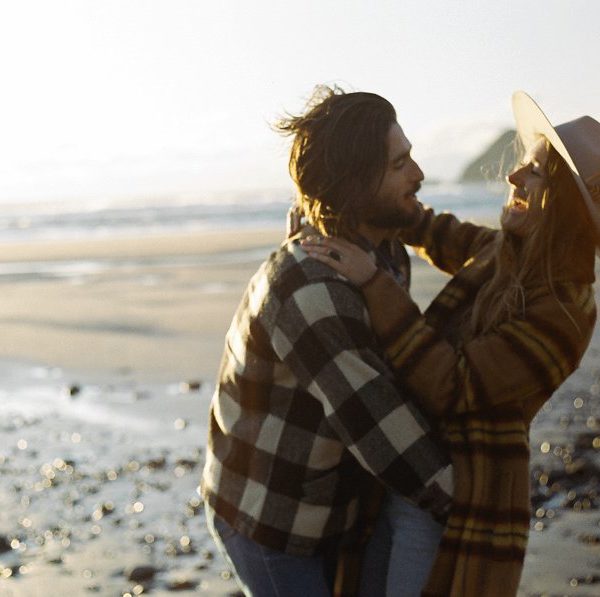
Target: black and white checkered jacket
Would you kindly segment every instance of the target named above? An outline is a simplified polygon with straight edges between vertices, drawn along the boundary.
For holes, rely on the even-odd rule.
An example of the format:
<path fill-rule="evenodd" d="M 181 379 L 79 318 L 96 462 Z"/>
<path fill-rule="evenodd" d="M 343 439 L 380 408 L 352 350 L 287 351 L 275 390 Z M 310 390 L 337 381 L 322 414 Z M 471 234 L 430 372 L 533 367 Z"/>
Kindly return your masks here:
<path fill-rule="evenodd" d="M 207 458 L 202 480 L 202 493 L 209 506 L 236 530 L 263 545 L 295 555 L 312 555 L 329 541 L 351 528 L 357 517 L 359 480 L 367 471 L 389 487 L 426 508 L 442 512 L 448 505 L 452 489 L 452 474 L 448 460 L 435 441 L 426 420 L 398 390 L 374 338 L 360 291 L 325 265 L 307 256 L 294 241 L 288 241 L 262 265 L 250 282 L 227 335 L 219 377 L 210 412 Z M 406 251 L 400 246 L 402 267 L 409 267 Z"/>

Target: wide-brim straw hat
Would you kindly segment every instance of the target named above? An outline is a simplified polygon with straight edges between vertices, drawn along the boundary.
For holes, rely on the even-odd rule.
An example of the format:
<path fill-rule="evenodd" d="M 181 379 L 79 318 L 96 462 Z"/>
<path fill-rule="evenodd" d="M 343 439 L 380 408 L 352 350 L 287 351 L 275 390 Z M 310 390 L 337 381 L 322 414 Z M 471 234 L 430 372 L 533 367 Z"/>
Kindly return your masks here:
<path fill-rule="evenodd" d="M 513 93 L 512 104 L 518 134 L 526 149 L 527 149 L 543 135 L 567 163 L 581 192 L 595 229 L 597 243 L 600 238 L 600 123 L 590 116 L 584 116 L 554 127 L 534 100 L 522 90 Z"/>

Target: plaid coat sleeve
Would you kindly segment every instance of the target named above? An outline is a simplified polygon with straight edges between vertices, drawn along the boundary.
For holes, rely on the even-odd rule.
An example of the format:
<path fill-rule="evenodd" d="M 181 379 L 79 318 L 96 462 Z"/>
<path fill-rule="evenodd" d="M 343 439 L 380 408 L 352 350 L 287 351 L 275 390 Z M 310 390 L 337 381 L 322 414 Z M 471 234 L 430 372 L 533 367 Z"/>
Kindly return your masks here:
<path fill-rule="evenodd" d="M 493 332 L 475 338 L 456 350 L 430 326 L 407 294 L 387 275 L 380 273 L 364 290 L 370 312 L 377 315 L 373 320 L 374 329 L 379 334 L 388 356 L 403 385 L 413 392 L 429 412 L 440 415 L 449 411 L 458 412 L 476 411 L 512 401 L 548 396 L 576 369 L 590 340 L 596 317 L 593 289 L 589 284 L 564 283 L 558 288 L 560 301 L 547 290 L 539 289 L 534 297 L 529 295 L 525 317 L 501 323 Z"/>
<path fill-rule="evenodd" d="M 431 208 L 426 208 L 421 223 L 414 229 L 401 231 L 400 238 L 403 242 L 414 247 L 417 254 L 438 268 L 452 275 L 458 272 L 467 260 L 480 251 L 482 247 L 496 238 L 497 230 L 467 222 L 461 222 L 453 215 L 449 213 L 436 214 Z"/>
<path fill-rule="evenodd" d="M 427 422 L 414 406 L 400 395 L 389 369 L 376 348 L 374 335 L 370 328 L 364 302 L 359 292 L 346 281 L 330 277 L 302 285 L 282 301 L 272 335 L 272 345 L 279 358 L 292 370 L 300 385 L 321 403 L 330 426 L 362 466 L 389 487 L 432 511 L 443 511 L 449 502 L 452 491 L 452 475 L 445 458 L 432 438 Z"/>

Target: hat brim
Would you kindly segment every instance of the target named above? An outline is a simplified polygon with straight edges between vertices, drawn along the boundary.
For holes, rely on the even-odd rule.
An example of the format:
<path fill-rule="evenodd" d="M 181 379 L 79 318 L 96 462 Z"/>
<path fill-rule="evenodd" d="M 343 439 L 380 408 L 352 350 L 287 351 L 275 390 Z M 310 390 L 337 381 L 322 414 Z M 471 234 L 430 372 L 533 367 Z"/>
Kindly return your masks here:
<path fill-rule="evenodd" d="M 526 150 L 530 148 L 541 136 L 545 137 L 568 165 L 578 186 L 596 230 L 597 238 L 600 238 L 600 213 L 575 164 L 568 150 L 553 126 L 535 101 L 524 91 L 516 91 L 512 97 L 512 106 L 517 132 Z"/>

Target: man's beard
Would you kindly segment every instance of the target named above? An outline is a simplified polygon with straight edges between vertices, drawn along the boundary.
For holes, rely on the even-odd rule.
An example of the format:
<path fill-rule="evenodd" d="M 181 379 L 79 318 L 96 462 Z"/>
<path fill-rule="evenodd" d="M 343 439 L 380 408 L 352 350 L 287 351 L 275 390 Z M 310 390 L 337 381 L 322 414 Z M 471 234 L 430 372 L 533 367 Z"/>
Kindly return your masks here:
<path fill-rule="evenodd" d="M 421 212 L 418 210 L 414 210 L 411 214 L 402 213 L 397 210 L 394 211 L 377 213 L 366 219 L 367 224 L 376 228 L 386 229 L 407 228 L 411 228 L 419 223 L 421 219 Z"/>
<path fill-rule="evenodd" d="M 420 203 L 409 211 L 404 211 L 397 208 L 393 208 L 382 206 L 378 209 L 372 211 L 364 220 L 367 224 L 376 228 L 385 229 L 412 228 L 420 223 L 423 213 L 423 209 Z"/>
<path fill-rule="evenodd" d="M 371 205 L 370 213 L 366 214 L 365 221 L 367 224 L 376 228 L 385 229 L 410 228 L 417 225 L 421 220 L 423 213 L 423 209 L 420 201 L 409 210 L 401 210 L 391 202 L 385 202 L 375 201 Z M 421 184 L 417 184 L 408 194 L 415 194 L 421 189 Z"/>

